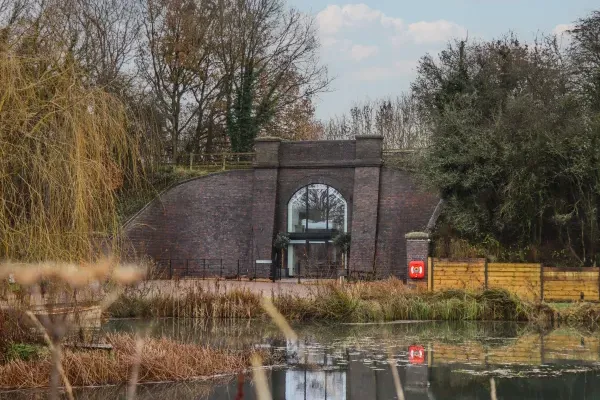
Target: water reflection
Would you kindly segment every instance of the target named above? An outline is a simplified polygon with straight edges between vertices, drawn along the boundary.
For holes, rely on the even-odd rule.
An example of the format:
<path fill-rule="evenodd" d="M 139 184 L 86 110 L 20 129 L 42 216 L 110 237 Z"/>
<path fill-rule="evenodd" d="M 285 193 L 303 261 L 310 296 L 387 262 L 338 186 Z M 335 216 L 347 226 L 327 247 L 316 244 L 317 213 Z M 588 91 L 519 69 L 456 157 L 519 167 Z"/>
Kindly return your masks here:
<path fill-rule="evenodd" d="M 542 333 L 533 331 L 522 325 L 499 323 L 439 323 L 433 322 L 390 325 L 303 325 L 295 327 L 301 339 L 294 342 L 284 340 L 275 327 L 268 324 L 246 321 L 209 324 L 193 320 L 162 320 L 151 323 L 114 321 L 106 326 L 108 331 L 145 329 L 154 336 L 166 335 L 185 341 L 196 341 L 218 346 L 239 346 L 262 345 L 284 355 L 286 367 L 267 371 L 273 398 L 282 400 L 327 399 L 361 400 L 366 399 L 396 399 L 389 359 L 391 353 L 392 363 L 399 373 L 407 400 L 430 399 L 490 399 L 489 376 L 496 376 L 498 399 L 572 400 L 600 398 L 600 343 L 597 335 L 568 329 Z M 237 391 L 236 377 L 225 377 L 221 381 L 152 385 L 140 385 L 138 399 L 196 399 L 227 400 L 235 398 Z M 124 398 L 124 388 L 78 390 L 76 398 L 100 400 Z M 13 393 L 0 395 L 0 399 L 30 399 L 45 398 L 43 393 Z M 243 384 L 244 400 L 255 399 L 254 388 L 249 377 Z"/>

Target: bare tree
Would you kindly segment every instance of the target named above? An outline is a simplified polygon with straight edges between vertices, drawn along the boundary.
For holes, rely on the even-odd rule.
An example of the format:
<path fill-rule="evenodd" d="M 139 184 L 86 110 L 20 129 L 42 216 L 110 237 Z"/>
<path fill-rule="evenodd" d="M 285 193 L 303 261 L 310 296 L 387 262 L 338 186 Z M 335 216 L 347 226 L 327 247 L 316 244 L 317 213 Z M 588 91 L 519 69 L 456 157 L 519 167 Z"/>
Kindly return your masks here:
<path fill-rule="evenodd" d="M 336 140 L 343 139 L 350 139 L 358 135 L 381 135 L 384 140 L 384 147 L 390 149 L 408 149 L 423 148 L 427 146 L 429 138 L 429 131 L 417 112 L 415 99 L 406 93 L 395 98 L 385 98 L 356 104 L 351 108 L 349 116 L 345 115 L 331 119 L 325 126 L 324 138 Z"/>
<path fill-rule="evenodd" d="M 159 109 L 165 117 L 166 123 L 166 133 L 171 143 L 171 156 L 175 160 L 180 149 L 179 141 L 182 134 L 188 128 L 196 113 L 191 104 L 193 100 L 193 90 L 196 83 L 196 75 L 192 67 L 196 65 L 197 50 L 196 46 L 202 41 L 202 37 L 198 37 L 196 26 L 198 9 L 196 3 L 190 0 L 148 0 L 143 3 L 143 22 L 145 37 L 138 58 L 138 63 L 142 74 L 155 97 Z"/>
<path fill-rule="evenodd" d="M 86 71 L 89 78 L 97 85 L 103 86 L 112 92 L 119 93 L 131 86 L 132 82 L 136 75 L 135 70 L 134 58 L 141 27 L 140 9 L 137 2 L 133 0 L 76 0 L 69 6 L 75 6 L 73 26 L 78 44 L 75 52 L 80 64 Z"/>
<path fill-rule="evenodd" d="M 293 9 L 286 9 L 284 1 L 279 0 L 219 0 L 219 49 L 220 61 L 225 73 L 226 125 L 232 148 L 237 151 L 244 151 L 252 148 L 253 140 L 276 114 L 279 109 L 304 99 L 309 99 L 317 93 L 326 90 L 330 82 L 325 68 L 319 64 L 317 54 L 319 46 L 312 18 Z M 294 74 L 295 79 L 290 79 L 290 74 Z"/>

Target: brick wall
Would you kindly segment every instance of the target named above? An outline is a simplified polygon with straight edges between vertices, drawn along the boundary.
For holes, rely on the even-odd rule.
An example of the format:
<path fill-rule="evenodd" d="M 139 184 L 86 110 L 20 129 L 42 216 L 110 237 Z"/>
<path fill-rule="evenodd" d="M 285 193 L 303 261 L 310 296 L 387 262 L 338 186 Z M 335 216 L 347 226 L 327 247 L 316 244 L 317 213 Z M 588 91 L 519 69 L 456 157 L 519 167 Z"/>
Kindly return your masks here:
<path fill-rule="evenodd" d="M 347 140 L 341 140 L 339 141 L 312 141 L 290 142 L 283 142 L 280 149 L 280 166 L 285 167 L 301 166 L 308 167 L 317 167 L 323 164 L 340 164 L 350 166 L 355 157 L 356 149 L 355 141 Z"/>
<path fill-rule="evenodd" d="M 195 179 L 179 184 L 156 199 L 125 226 L 125 244 L 130 250 L 130 256 L 146 256 L 156 259 L 175 258 L 179 259 L 210 258 L 242 259 L 247 260 L 251 259 L 253 171 L 230 171 Z"/>
<path fill-rule="evenodd" d="M 405 240 L 405 235 L 410 232 L 424 230 L 439 200 L 438 196 L 421 189 L 410 172 L 383 167 L 381 171 L 381 179 L 379 201 L 377 252 L 376 257 L 378 268 L 382 275 L 393 275 L 403 279 L 407 277 L 407 258 Z"/>
<path fill-rule="evenodd" d="M 275 168 L 254 169 L 254 179 L 252 201 L 252 235 L 247 239 L 253 241 L 253 247 L 252 249 L 254 262 L 261 260 L 256 266 L 259 277 L 265 278 L 269 277 L 271 266 L 267 261 L 272 260 L 273 244 L 273 240 L 275 236 L 275 216 L 278 170 Z"/>
<path fill-rule="evenodd" d="M 351 239 L 350 262 L 349 267 L 350 271 L 372 271 L 375 259 L 375 252 L 377 229 L 380 174 L 380 167 L 361 167 L 355 169 L 355 180 L 352 207 L 354 219 L 351 228 Z"/>

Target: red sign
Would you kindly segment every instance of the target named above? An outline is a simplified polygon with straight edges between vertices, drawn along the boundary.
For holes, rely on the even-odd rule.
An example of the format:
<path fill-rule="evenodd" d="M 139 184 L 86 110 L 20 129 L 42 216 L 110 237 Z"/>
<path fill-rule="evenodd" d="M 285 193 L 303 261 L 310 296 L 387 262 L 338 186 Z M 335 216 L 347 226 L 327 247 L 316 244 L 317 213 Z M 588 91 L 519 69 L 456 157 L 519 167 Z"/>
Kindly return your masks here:
<path fill-rule="evenodd" d="M 408 351 L 409 357 L 409 362 L 412 364 L 423 364 L 425 361 L 425 349 L 421 346 L 410 346 Z"/>
<path fill-rule="evenodd" d="M 409 264 L 409 277 L 412 279 L 423 279 L 425 276 L 425 265 L 424 261 L 410 261 Z"/>

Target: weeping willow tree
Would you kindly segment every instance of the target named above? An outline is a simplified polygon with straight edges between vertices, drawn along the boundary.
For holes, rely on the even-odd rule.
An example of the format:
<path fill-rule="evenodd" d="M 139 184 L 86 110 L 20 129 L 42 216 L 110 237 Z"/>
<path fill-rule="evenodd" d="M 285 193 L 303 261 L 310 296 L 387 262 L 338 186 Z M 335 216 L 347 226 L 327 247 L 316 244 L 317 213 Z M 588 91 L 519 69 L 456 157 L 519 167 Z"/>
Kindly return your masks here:
<path fill-rule="evenodd" d="M 125 182 L 135 182 L 137 178 L 138 145 L 129 123 L 126 108 L 118 99 L 99 88 L 86 85 L 85 77 L 79 73 L 77 66 L 66 57 L 44 58 L 20 57 L 7 51 L 0 51 L 0 257 L 32 261 L 47 259 L 81 261 L 93 258 L 100 242 L 117 237 L 116 192 Z"/>

